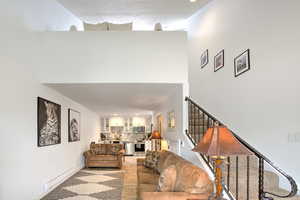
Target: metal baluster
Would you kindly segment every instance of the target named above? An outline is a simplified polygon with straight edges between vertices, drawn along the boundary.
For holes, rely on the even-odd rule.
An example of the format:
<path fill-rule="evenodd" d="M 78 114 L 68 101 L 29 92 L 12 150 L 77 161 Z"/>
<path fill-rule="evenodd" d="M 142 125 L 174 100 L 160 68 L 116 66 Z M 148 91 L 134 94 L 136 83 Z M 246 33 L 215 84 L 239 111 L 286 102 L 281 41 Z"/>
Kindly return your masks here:
<path fill-rule="evenodd" d="M 194 123 L 195 129 L 195 139 L 197 145 L 198 140 L 197 142 L 198 134 L 197 122 L 198 118 L 198 109 L 195 105 L 195 119 Z"/>
<path fill-rule="evenodd" d="M 189 115 L 188 122 L 189 127 L 188 134 L 191 135 L 191 129 L 192 131 L 191 126 L 191 118 L 192 120 L 191 115 L 192 117 L 191 112 L 191 104 L 192 103 L 188 102 L 188 111 Z"/>
<path fill-rule="evenodd" d="M 249 186 L 250 188 L 249 184 L 250 186 L 249 181 L 250 176 L 249 172 L 250 168 L 249 169 L 249 164 L 250 160 L 248 155 L 247 158 L 247 200 L 249 200 Z"/>
<path fill-rule="evenodd" d="M 238 178 L 239 175 L 238 170 L 238 160 L 239 160 L 237 155 L 236 160 L 236 200 L 238 200 L 238 193 L 239 195 L 238 191 L 239 193 L 238 186 L 238 181 L 239 183 Z"/>
<path fill-rule="evenodd" d="M 210 117 L 208 115 L 207 122 L 207 128 L 210 128 Z"/>
<path fill-rule="evenodd" d="M 192 124 L 193 116 L 193 108 L 191 102 L 190 104 L 190 110 L 191 114 L 190 123 L 190 135 L 192 139 L 193 137 L 193 128 Z"/>
<path fill-rule="evenodd" d="M 228 164 L 227 171 L 227 187 L 229 191 L 230 189 L 230 157 L 228 157 L 227 160 Z"/>
<path fill-rule="evenodd" d="M 201 137 L 202 139 L 205 133 L 205 129 L 204 124 L 205 115 L 203 111 L 202 113 L 202 117 L 203 123 L 201 123 L 202 125 L 202 135 Z"/>
<path fill-rule="evenodd" d="M 258 187 L 259 195 L 258 193 L 259 200 L 263 200 L 264 198 L 264 162 L 263 158 L 259 158 L 259 189 Z"/>
<path fill-rule="evenodd" d="M 195 107 L 193 104 L 192 111 L 193 109 L 192 118 L 192 122 L 193 126 L 192 124 L 193 128 L 193 136 L 192 137 L 195 142 L 196 142 L 195 139 Z"/>
<path fill-rule="evenodd" d="M 191 128 L 190 131 L 190 135 L 193 141 L 193 107 L 192 103 L 190 104 L 191 112 L 190 124 Z"/>
<path fill-rule="evenodd" d="M 197 109 L 197 118 L 196 122 L 197 132 L 197 144 L 199 142 L 200 138 L 199 125 L 199 112 L 200 112 L 198 108 Z"/>
<path fill-rule="evenodd" d="M 198 109 L 195 105 L 195 119 L 194 123 L 195 127 L 195 140 L 197 144 L 198 131 L 197 128 L 198 112 Z"/>

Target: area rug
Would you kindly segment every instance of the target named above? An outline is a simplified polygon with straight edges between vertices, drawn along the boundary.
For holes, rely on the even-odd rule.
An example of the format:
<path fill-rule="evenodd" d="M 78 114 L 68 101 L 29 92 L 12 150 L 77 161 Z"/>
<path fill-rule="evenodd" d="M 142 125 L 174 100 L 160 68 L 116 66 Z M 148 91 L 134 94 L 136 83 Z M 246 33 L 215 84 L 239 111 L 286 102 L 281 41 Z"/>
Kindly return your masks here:
<path fill-rule="evenodd" d="M 123 181 L 124 173 L 122 170 L 102 169 L 96 168 L 98 169 L 84 169 L 80 171 L 64 182 L 42 199 L 43 200 L 121 200 L 122 195 Z"/>

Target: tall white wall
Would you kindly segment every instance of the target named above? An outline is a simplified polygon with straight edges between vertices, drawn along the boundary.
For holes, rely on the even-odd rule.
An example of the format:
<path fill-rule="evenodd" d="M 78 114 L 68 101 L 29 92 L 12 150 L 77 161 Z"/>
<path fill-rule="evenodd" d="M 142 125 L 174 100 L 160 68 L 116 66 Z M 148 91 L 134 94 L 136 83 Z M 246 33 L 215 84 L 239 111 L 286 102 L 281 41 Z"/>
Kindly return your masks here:
<path fill-rule="evenodd" d="M 38 63 L 43 62 L 43 65 L 38 68 L 40 80 L 47 83 L 77 83 L 92 82 L 96 83 L 107 82 L 127 82 L 131 83 L 138 82 L 149 83 L 153 82 L 168 83 L 187 83 L 188 75 L 187 38 L 185 32 L 70 32 L 50 32 L 46 33 L 36 33 L 36 39 L 41 41 L 41 45 L 37 55 L 33 61 Z"/>
<path fill-rule="evenodd" d="M 188 34 L 189 50 L 189 79 L 191 96 L 202 106 L 225 123 L 239 135 L 295 178 L 300 184 L 300 174 L 299 170 L 300 160 L 297 159 L 300 145 L 300 131 L 299 127 L 300 99 L 299 59 L 300 27 L 299 17 L 300 2 L 296 0 L 281 1 L 267 0 L 263 1 L 257 0 L 215 0 L 190 18 Z M 237 78 L 234 77 L 234 69 L 233 62 L 234 58 L 248 48 L 251 52 L 251 70 Z M 225 49 L 225 67 L 217 72 L 213 71 L 213 61 L 214 57 L 221 49 Z M 200 69 L 200 55 L 205 49 L 209 49 L 209 64 L 204 68 Z"/>
<path fill-rule="evenodd" d="M 82 23 L 79 19 L 66 9 L 59 3 L 55 0 L 0 0 L 1 5 L 0 9 L 0 13 L 1 31 L 19 30 L 40 31 L 54 31 L 69 30 L 71 25 L 75 25 L 80 31 L 82 28 Z"/>
<path fill-rule="evenodd" d="M 54 0 L 31 0 L 27 1 L 7 0 L 0 0 L 1 5 L 0 10 L 1 33 L 0 42 L 0 89 L 1 93 L 0 106 L 0 131 L 1 135 L 0 146 L 0 150 L 1 154 L 0 159 L 0 199 L 19 200 L 26 200 L 39 199 L 49 191 L 54 186 L 83 166 L 83 152 L 88 149 L 88 144 L 95 139 L 96 132 L 99 128 L 99 119 L 96 114 L 75 102 L 41 84 L 35 75 L 34 71 L 36 63 L 39 67 L 43 66 L 44 62 L 34 62 L 40 45 L 40 41 L 36 40 L 33 31 L 62 30 L 68 30 L 69 26 L 74 24 L 80 27 L 82 23 Z M 37 99 L 38 95 L 62 105 L 61 116 L 61 134 L 62 140 L 61 144 L 57 145 L 39 148 L 37 146 Z M 68 116 L 67 112 L 68 108 L 72 108 L 81 112 L 81 138 L 80 142 L 68 143 Z"/>

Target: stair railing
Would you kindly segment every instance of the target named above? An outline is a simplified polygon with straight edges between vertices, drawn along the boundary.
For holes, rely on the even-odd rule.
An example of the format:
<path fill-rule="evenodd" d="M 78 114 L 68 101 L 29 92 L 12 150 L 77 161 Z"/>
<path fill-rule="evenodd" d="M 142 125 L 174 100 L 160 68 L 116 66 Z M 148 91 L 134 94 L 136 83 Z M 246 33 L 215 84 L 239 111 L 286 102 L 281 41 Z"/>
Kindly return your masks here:
<path fill-rule="evenodd" d="M 287 198 L 295 196 L 297 193 L 297 185 L 294 179 L 274 164 L 271 160 L 266 157 L 245 141 L 240 137 L 231 131 L 237 139 L 241 143 L 247 148 L 254 153 L 255 156 L 258 161 L 258 181 L 257 196 L 259 200 L 271 200 L 273 199 L 270 195 L 281 198 Z M 190 98 L 186 97 L 185 99 L 188 104 L 188 130 L 186 130 L 186 134 L 193 144 L 196 145 L 200 141 L 207 129 L 211 127 L 215 124 L 220 124 L 218 125 L 225 126 L 222 122 L 210 114 L 204 109 L 198 105 Z M 239 156 L 236 156 L 234 162 L 232 157 L 227 157 L 227 166 L 226 177 L 227 181 L 223 181 L 225 191 L 231 199 L 235 199 L 238 200 L 241 195 L 239 195 L 239 178 L 240 172 L 239 163 Z M 264 172 L 265 174 L 265 162 L 273 169 L 278 173 L 288 180 L 291 186 L 291 189 L 287 195 L 276 194 L 265 189 Z M 246 199 L 249 200 L 250 198 L 251 187 L 250 182 L 250 158 L 248 155 L 246 158 L 246 192 Z M 213 173 L 214 173 L 214 165 L 211 158 L 202 154 L 200 155 Z M 235 169 L 235 173 L 231 175 L 231 168 L 233 164 Z M 230 178 L 232 175 L 235 176 L 235 183 L 231 183 L 232 180 Z M 235 185 L 235 188 L 231 189 L 231 185 Z"/>

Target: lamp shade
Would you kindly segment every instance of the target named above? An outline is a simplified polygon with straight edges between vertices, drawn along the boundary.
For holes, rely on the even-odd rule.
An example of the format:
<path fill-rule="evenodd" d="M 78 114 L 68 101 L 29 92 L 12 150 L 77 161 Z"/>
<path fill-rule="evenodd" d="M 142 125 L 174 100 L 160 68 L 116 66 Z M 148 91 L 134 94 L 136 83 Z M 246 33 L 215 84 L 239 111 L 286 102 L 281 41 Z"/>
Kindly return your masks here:
<path fill-rule="evenodd" d="M 152 135 L 151 135 L 150 139 L 161 139 L 161 136 L 159 132 L 157 131 L 153 131 Z"/>
<path fill-rule="evenodd" d="M 193 150 L 193 151 L 202 153 L 209 156 L 222 156 L 243 155 L 252 155 L 254 154 L 250 151 L 235 138 L 229 129 L 223 126 L 215 126 L 217 127 L 209 128 L 207 131 L 200 142 L 199 142 Z"/>

